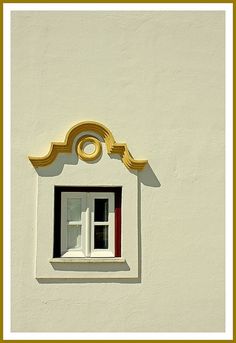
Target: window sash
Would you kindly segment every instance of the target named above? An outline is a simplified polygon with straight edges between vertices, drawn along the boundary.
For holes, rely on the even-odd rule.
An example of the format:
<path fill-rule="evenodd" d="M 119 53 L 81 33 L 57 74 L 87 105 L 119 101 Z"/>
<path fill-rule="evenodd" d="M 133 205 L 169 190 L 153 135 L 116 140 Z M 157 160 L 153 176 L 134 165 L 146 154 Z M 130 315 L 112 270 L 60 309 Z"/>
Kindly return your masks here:
<path fill-rule="evenodd" d="M 91 257 L 115 257 L 115 199 L 114 192 L 90 192 L 89 195 L 89 207 L 91 210 L 90 218 L 91 220 Z M 108 225 L 108 249 L 95 249 L 94 242 L 95 226 L 102 226 L 104 225 Z M 100 222 L 95 222 L 95 199 L 108 199 L 108 221 Z"/>
<path fill-rule="evenodd" d="M 62 192 L 61 195 L 61 257 L 86 257 L 86 234 L 87 230 L 86 215 L 87 208 L 86 207 L 86 192 Z M 70 198 L 77 199 L 81 199 L 81 221 L 68 221 L 67 204 L 68 199 L 72 199 Z M 68 248 L 68 242 L 67 240 L 69 227 L 74 227 L 72 226 L 77 225 L 81 227 L 81 248 Z"/>

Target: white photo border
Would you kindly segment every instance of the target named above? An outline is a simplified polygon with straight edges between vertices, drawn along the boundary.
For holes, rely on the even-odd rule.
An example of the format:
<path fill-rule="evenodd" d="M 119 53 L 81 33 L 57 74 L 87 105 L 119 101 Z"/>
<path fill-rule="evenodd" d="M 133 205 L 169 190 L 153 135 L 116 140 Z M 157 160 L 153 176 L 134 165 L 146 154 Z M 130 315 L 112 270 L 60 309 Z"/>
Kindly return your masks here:
<path fill-rule="evenodd" d="M 39 3 L 5 3 L 3 6 L 3 61 L 4 65 L 3 82 L 3 95 L 4 99 L 3 114 L 3 144 L 4 166 L 3 170 L 4 184 L 3 194 L 4 200 L 4 209 L 3 207 L 4 219 L 3 224 L 4 230 L 3 253 L 4 259 L 3 272 L 3 287 L 4 291 L 3 316 L 3 338 L 9 340 L 109 340 L 113 339 L 118 340 L 209 340 L 229 340 L 233 339 L 233 238 L 233 3 L 215 3 L 120 3 L 54 3 L 49 4 Z M 131 332 L 114 332 L 116 333 L 102 332 L 94 333 L 88 332 L 84 333 L 60 332 L 11 332 L 11 300 L 10 296 L 11 284 L 11 251 L 10 234 L 11 220 L 10 216 L 11 210 L 11 198 L 10 194 L 11 186 L 10 179 L 11 163 L 11 121 L 10 117 L 11 109 L 10 103 L 11 99 L 11 92 L 10 88 L 11 72 L 10 66 L 11 46 L 10 38 L 11 30 L 11 11 L 28 11 L 34 11 L 135 11 L 221 11 L 225 11 L 225 169 L 225 288 L 225 332 L 170 332 Z"/>

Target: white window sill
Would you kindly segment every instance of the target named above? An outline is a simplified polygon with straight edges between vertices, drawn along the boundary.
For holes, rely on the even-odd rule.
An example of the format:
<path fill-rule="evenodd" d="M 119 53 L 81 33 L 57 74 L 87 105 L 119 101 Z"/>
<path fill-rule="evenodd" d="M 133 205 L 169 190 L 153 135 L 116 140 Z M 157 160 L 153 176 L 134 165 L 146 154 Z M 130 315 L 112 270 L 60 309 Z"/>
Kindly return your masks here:
<path fill-rule="evenodd" d="M 59 258 L 53 258 L 48 261 L 51 263 L 124 263 L 127 261 L 123 258 L 119 257 L 107 257 L 109 258 L 103 257 L 76 257 L 63 257 Z"/>

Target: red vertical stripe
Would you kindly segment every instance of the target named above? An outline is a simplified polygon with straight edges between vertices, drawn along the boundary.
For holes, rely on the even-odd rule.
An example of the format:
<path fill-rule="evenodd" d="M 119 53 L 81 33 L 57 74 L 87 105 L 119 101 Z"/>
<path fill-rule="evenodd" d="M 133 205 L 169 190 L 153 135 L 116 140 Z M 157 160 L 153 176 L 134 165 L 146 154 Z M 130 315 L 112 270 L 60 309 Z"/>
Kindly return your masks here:
<path fill-rule="evenodd" d="M 121 193 L 119 192 L 115 192 L 115 257 L 121 257 Z"/>

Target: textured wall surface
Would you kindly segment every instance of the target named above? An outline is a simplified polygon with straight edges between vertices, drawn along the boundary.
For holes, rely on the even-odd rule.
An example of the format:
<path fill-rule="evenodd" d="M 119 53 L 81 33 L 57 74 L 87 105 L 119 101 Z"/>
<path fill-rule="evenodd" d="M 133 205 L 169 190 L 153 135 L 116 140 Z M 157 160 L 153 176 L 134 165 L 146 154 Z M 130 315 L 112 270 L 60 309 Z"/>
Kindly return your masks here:
<path fill-rule="evenodd" d="M 224 12 L 14 12 L 12 18 L 12 331 L 224 331 Z M 36 204 L 37 174 L 28 159 L 28 155 L 42 155 L 48 152 L 49 142 L 63 140 L 68 128 L 82 120 L 96 120 L 107 126 L 113 133 L 118 142 L 126 141 L 135 158 L 148 158 L 151 168 L 162 186 L 156 188 L 152 181 L 141 184 L 142 200 L 141 222 L 142 248 L 142 269 L 141 282 L 87 283 L 40 283 L 35 279 L 36 239 Z"/>

